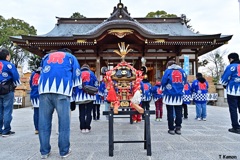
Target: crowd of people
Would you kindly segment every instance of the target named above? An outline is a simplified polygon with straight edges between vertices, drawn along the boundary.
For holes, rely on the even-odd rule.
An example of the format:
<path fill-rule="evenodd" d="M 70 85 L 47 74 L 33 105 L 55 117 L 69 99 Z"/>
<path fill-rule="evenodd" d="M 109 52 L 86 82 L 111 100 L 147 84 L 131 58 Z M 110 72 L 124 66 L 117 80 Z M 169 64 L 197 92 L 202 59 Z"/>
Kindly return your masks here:
<path fill-rule="evenodd" d="M 40 66 L 33 71 L 30 77 L 30 84 L 31 90 L 30 97 L 32 105 L 34 109 L 33 119 L 34 123 L 35 133 L 39 135 L 40 148 L 41 158 L 44 159 L 48 158 L 51 152 L 50 138 L 52 127 L 52 121 L 53 113 L 56 112 L 58 120 L 58 139 L 59 153 L 62 158 L 66 157 L 71 153 L 70 144 L 70 135 L 71 111 L 75 110 L 77 105 L 79 108 L 79 120 L 80 124 L 79 128 L 82 133 L 87 133 L 91 131 L 91 124 L 92 120 L 100 120 L 100 105 L 104 103 L 106 112 L 110 109 L 110 102 L 107 101 L 108 89 L 104 81 L 99 81 L 94 73 L 90 69 L 89 65 L 83 64 L 81 67 L 76 58 L 69 49 L 60 49 L 60 50 L 47 54 L 43 57 Z M 163 76 L 156 79 L 155 85 L 152 85 L 149 81 L 145 70 L 138 92 L 141 96 L 140 105 L 144 110 L 150 110 L 150 102 L 153 101 L 155 106 L 155 120 L 160 123 L 163 118 L 163 104 L 165 104 L 167 113 L 166 118 L 168 122 L 168 133 L 172 135 L 176 134 L 181 135 L 182 119 L 188 119 L 188 105 L 193 101 L 196 107 L 196 114 L 195 119 L 198 121 L 207 121 L 207 103 L 208 83 L 201 73 L 196 73 L 196 79 L 190 84 L 187 80 L 187 76 L 185 72 L 173 59 L 167 62 Z M 4 138 L 15 133 L 11 129 L 14 95 L 14 90 L 20 83 L 20 78 L 16 68 L 10 61 L 10 53 L 3 47 L 0 51 L 0 133 Z M 229 110 L 232 126 L 228 131 L 240 134 L 240 127 L 238 119 L 238 111 L 240 114 L 240 63 L 238 53 L 231 53 L 228 57 L 230 64 L 226 69 L 222 76 L 220 81 L 227 90 L 227 98 L 229 106 Z M 145 119 L 144 114 L 138 115 L 132 122 L 138 123 Z M 88 90 L 95 90 L 99 91 L 93 93 Z"/>

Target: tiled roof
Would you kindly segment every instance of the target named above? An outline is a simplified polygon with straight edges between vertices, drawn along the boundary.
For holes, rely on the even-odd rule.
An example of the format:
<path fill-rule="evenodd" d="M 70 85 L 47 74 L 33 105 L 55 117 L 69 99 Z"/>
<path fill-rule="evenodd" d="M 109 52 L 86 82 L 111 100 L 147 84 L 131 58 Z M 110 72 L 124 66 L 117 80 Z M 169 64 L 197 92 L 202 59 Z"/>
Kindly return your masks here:
<path fill-rule="evenodd" d="M 190 30 L 184 25 L 183 25 L 180 23 L 163 23 L 159 24 L 153 23 L 146 23 L 148 24 L 144 24 L 142 25 L 149 29 L 150 29 L 157 34 L 169 34 L 171 36 L 196 36 L 194 35 L 198 36 L 200 34 L 197 34 Z"/>
<path fill-rule="evenodd" d="M 48 33 L 43 35 L 39 35 L 37 36 L 44 37 L 70 37 L 74 35 L 90 35 L 94 34 L 100 30 L 101 29 L 107 27 L 105 26 L 118 25 L 129 25 L 129 27 L 134 26 L 140 29 L 144 33 L 152 35 L 167 34 L 171 36 L 198 36 L 201 34 L 197 34 L 190 30 L 184 25 L 180 23 L 146 23 L 142 24 L 136 21 L 122 20 L 113 20 L 111 21 L 105 21 L 99 24 L 76 24 L 78 23 L 70 24 L 65 24 L 67 23 L 61 24 L 56 24 L 54 28 Z"/>
<path fill-rule="evenodd" d="M 46 37 L 70 37 L 75 34 L 83 34 L 90 31 L 91 30 L 98 26 L 98 24 L 56 24 L 54 28 L 48 33 L 43 35 L 39 35 L 39 36 Z"/>

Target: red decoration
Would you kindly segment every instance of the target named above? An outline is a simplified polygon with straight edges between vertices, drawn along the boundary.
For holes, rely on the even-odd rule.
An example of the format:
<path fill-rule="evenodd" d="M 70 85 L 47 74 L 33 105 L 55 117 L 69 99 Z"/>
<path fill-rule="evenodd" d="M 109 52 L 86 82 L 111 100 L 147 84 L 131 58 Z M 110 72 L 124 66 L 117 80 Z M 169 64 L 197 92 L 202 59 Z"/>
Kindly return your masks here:
<path fill-rule="evenodd" d="M 143 80 L 142 71 L 136 69 L 128 63 L 124 61 L 124 62 L 119 63 L 112 69 L 106 72 L 106 76 L 104 78 L 105 84 L 106 82 L 106 87 L 108 90 L 108 92 L 107 101 L 111 102 L 111 105 L 114 109 L 114 113 L 116 113 L 117 115 L 118 109 L 118 108 L 120 105 L 120 101 L 121 101 L 123 97 L 122 93 L 124 93 L 124 95 L 125 99 L 130 100 L 133 96 L 136 91 L 140 89 L 140 82 Z M 124 87 L 119 86 L 115 86 L 112 80 L 112 73 L 113 73 L 118 69 L 123 67 L 127 67 L 133 72 L 131 73 L 135 73 L 136 77 L 136 79 L 130 83 L 132 83 L 132 88 L 126 86 Z M 139 108 L 139 107 L 138 104 L 131 104 L 130 106 L 134 108 L 136 107 Z M 118 87 L 118 93 L 116 93 L 115 88 L 116 87 Z M 132 106 L 136 105 L 135 106 L 135 107 Z M 141 114 L 142 110 L 140 112 Z M 141 109 L 141 106 L 140 108 Z"/>
<path fill-rule="evenodd" d="M 117 101 L 117 97 L 116 93 L 114 89 L 114 87 L 110 87 L 109 92 L 108 90 L 107 101 L 112 102 Z"/>

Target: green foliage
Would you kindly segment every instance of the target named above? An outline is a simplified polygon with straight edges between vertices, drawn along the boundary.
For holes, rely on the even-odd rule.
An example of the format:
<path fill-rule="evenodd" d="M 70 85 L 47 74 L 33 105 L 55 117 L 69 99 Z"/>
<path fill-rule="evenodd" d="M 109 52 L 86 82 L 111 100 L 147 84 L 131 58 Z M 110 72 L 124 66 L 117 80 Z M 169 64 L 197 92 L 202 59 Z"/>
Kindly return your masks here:
<path fill-rule="evenodd" d="M 73 13 L 73 14 L 70 18 L 76 19 L 83 18 L 87 18 L 85 16 L 80 14 L 79 12 L 77 12 Z"/>
<path fill-rule="evenodd" d="M 9 38 L 11 36 L 28 35 L 36 35 L 36 31 L 34 27 L 29 25 L 29 24 L 23 21 L 23 20 L 11 18 L 9 19 L 4 19 L 1 15 L 0 17 L 0 45 L 7 46 L 8 46 L 12 43 L 11 42 Z"/>
<path fill-rule="evenodd" d="M 166 12 L 162 10 L 160 12 L 159 10 L 155 12 L 149 12 L 146 16 L 146 18 L 173 18 L 178 16 L 174 14 L 169 14 Z"/>
<path fill-rule="evenodd" d="M 30 54 L 28 64 L 29 62 L 29 67 L 31 71 L 35 70 L 40 66 L 41 60 L 42 58 L 36 55 L 32 54 Z"/>
<path fill-rule="evenodd" d="M 8 49 L 11 55 L 11 62 L 15 64 L 16 68 L 19 65 L 23 64 L 28 58 L 29 52 L 20 48 L 21 47 L 15 46 L 11 43 L 11 42 L 9 38 L 11 36 L 32 35 L 36 35 L 36 29 L 32 26 L 22 20 L 13 18 L 7 19 L 3 18 L 5 17 L 0 16 L 0 46 Z"/>
<path fill-rule="evenodd" d="M 188 17 L 184 14 L 182 14 L 181 13 L 182 23 L 186 25 L 186 27 L 190 29 L 191 31 L 195 32 L 195 31 L 189 23 L 191 20 L 192 19 L 186 18 Z M 196 31 L 196 33 L 199 33 L 199 31 Z"/>
<path fill-rule="evenodd" d="M 203 61 L 198 62 L 198 66 L 200 67 L 203 66 L 204 67 L 209 63 L 208 60 L 204 59 Z"/>
<path fill-rule="evenodd" d="M 175 14 L 169 14 L 165 11 L 161 10 L 160 12 L 159 10 L 155 12 L 149 12 L 146 16 L 146 18 L 175 18 L 178 16 Z M 181 14 L 182 22 L 182 23 L 186 25 L 186 27 L 190 29 L 191 31 L 195 32 L 195 31 L 189 23 L 191 20 L 192 19 L 187 18 L 185 14 Z M 199 33 L 198 31 L 195 33 Z"/>

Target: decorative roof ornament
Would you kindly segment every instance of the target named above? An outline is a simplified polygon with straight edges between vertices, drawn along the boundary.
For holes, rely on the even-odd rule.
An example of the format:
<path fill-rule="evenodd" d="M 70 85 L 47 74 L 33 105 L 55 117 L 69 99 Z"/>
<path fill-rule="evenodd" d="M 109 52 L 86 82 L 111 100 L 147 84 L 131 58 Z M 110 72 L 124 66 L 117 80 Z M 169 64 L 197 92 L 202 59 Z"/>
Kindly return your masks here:
<path fill-rule="evenodd" d="M 132 49 L 128 49 L 129 45 L 129 43 L 126 48 L 125 46 L 125 42 L 121 42 L 121 46 L 119 42 L 118 44 L 120 51 L 116 50 L 112 51 L 114 52 L 121 56 L 122 62 L 126 61 L 125 60 L 125 56 L 131 51 L 132 51 Z"/>
<path fill-rule="evenodd" d="M 133 30 L 127 29 L 112 29 L 108 31 L 108 34 L 111 34 L 117 36 L 118 38 L 122 38 L 126 36 L 126 35 L 133 34 Z"/>
<path fill-rule="evenodd" d="M 111 16 L 105 21 L 109 21 L 122 19 L 126 20 L 135 21 L 130 15 L 130 12 L 129 14 L 126 5 L 125 8 L 122 2 L 121 4 L 121 0 L 120 0 L 118 4 L 117 3 L 117 7 L 115 6 L 112 13 L 111 12 Z"/>

